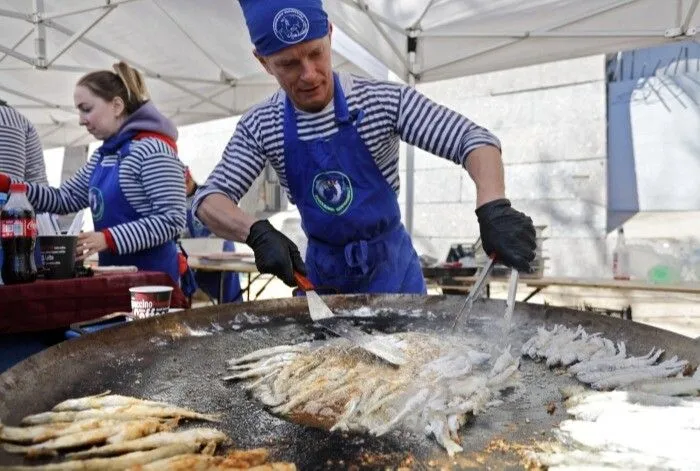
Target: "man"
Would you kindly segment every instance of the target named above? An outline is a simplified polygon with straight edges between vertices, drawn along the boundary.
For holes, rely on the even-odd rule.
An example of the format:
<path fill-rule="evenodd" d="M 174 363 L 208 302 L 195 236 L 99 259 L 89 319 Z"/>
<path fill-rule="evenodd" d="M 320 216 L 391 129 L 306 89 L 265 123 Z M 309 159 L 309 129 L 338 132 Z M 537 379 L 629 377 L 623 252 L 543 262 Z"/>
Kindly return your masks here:
<path fill-rule="evenodd" d="M 48 184 L 42 147 L 36 130 L 32 123 L 24 116 L 5 102 L 0 99 L 0 173 L 6 174 L 15 179 L 35 183 Z"/>
<path fill-rule="evenodd" d="M 398 165 L 400 139 L 465 167 L 477 188 L 477 214 L 484 250 L 505 264 L 526 272 L 535 255 L 535 231 L 530 218 L 512 208 L 504 193 L 503 167 L 498 139 L 468 119 L 429 100 L 411 87 L 334 73 L 331 64 L 331 26 L 319 0 L 240 0 L 256 56 L 266 71 L 276 78 L 282 90 L 243 115 L 222 159 L 196 197 L 193 208 L 197 216 L 219 236 L 246 242 L 253 249 L 259 271 L 276 275 L 290 286 L 294 285 L 294 271 L 306 273 L 313 283 L 336 287 L 341 292 L 426 293 L 426 288 L 418 258 L 401 220 L 397 196 L 399 188 Z M 309 243 L 304 266 L 297 247 L 266 220 L 256 221 L 236 206 L 266 162 L 270 161 L 291 201 L 298 206 Z"/>

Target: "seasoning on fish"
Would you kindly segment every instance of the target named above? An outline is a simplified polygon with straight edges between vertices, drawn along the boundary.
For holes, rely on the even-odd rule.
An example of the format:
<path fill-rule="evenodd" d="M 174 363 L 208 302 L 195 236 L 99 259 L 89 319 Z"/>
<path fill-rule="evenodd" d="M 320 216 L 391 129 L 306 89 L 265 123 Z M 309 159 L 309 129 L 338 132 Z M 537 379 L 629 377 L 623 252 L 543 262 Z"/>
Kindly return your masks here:
<path fill-rule="evenodd" d="M 63 435 L 94 429 L 112 426 L 124 422 L 111 420 L 95 419 L 88 419 L 76 422 L 62 422 L 22 427 L 5 426 L 0 423 L 0 441 L 20 443 L 37 443 Z"/>
<path fill-rule="evenodd" d="M 143 406 L 167 408 L 174 407 L 173 405 L 167 403 L 140 399 L 138 398 L 120 395 L 113 395 L 106 392 L 97 395 L 65 400 L 52 408 L 52 410 L 57 412 L 62 411 L 79 411 L 89 409 L 96 409 L 108 407 L 115 407 L 135 405 Z"/>
<path fill-rule="evenodd" d="M 404 352 L 408 363 L 395 368 L 356 348 L 345 339 L 340 339 L 260 350 L 226 362 L 234 374 L 225 378 L 247 381 L 246 388 L 275 414 L 286 416 L 293 420 L 301 418 L 332 430 L 366 432 L 379 436 L 399 427 L 433 436 L 452 455 L 462 450 L 458 430 L 465 424 L 467 413 L 477 414 L 485 410 L 489 402 L 504 388 L 518 384 L 518 359 L 512 356 L 508 347 L 491 362 L 492 355 L 466 343 L 464 338 L 438 336 L 425 333 L 408 332 L 385 336 Z"/>
<path fill-rule="evenodd" d="M 45 412 L 28 416 L 22 419 L 22 424 L 29 425 L 57 422 L 66 422 L 94 418 L 99 418 L 117 420 L 131 420 L 150 417 L 159 417 L 164 418 L 181 417 L 191 419 L 197 419 L 215 422 L 219 421 L 219 417 L 215 415 L 199 413 L 188 409 L 174 406 L 160 407 L 154 407 L 139 405 L 128 405 L 130 406 L 111 407 L 107 407 L 96 409 L 89 409 L 77 411 Z"/>
<path fill-rule="evenodd" d="M 99 456 L 108 456 L 128 452 L 146 450 L 179 443 L 195 443 L 200 444 L 213 443 L 220 444 L 228 440 L 228 436 L 219 430 L 208 428 L 195 428 L 187 430 L 175 432 L 164 432 L 156 433 L 132 440 L 116 443 L 94 448 L 88 450 L 66 454 L 67 458 L 72 459 L 81 459 Z"/>
<path fill-rule="evenodd" d="M 10 453 L 24 453 L 29 457 L 49 455 L 55 455 L 57 450 L 70 449 L 90 445 L 104 444 L 109 438 L 117 435 L 126 440 L 133 440 L 159 431 L 166 427 L 164 423 L 154 417 L 141 420 L 117 423 L 115 425 L 63 435 L 47 441 L 27 446 L 4 444 L 3 449 Z"/>
<path fill-rule="evenodd" d="M 190 471 L 227 470 L 270 471 L 296 471 L 296 467 L 293 463 L 281 462 L 266 463 L 269 453 L 266 449 L 255 449 L 251 450 L 237 450 L 230 452 L 225 456 L 217 457 L 198 454 L 189 454 L 171 457 L 127 470 L 128 471 L 174 471 L 186 470 Z"/>
<path fill-rule="evenodd" d="M 86 460 L 74 461 L 68 461 L 37 466 L 10 466 L 0 467 L 0 471 L 72 471 L 76 470 L 83 471 L 121 471 L 127 468 L 143 465 L 170 457 L 198 451 L 199 445 L 195 443 L 182 443 L 145 451 L 139 451 L 115 457 L 107 458 L 98 458 Z"/>

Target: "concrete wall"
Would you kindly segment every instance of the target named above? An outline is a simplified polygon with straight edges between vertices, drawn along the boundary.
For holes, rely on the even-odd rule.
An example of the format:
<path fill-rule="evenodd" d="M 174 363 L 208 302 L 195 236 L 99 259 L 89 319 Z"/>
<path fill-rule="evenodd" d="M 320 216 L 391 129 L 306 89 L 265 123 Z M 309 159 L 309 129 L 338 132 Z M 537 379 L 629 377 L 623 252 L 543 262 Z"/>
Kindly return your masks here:
<path fill-rule="evenodd" d="M 607 130 L 605 56 L 594 56 L 422 85 L 417 88 L 431 98 L 462 113 L 494 132 L 502 141 L 506 175 L 506 192 L 516 208 L 528 213 L 537 225 L 547 225 L 543 246 L 546 258 L 545 275 L 611 278 L 611 252 L 616 240 L 615 232 L 607 233 Z M 466 172 L 453 164 L 417 149 L 415 158 L 414 243 L 418 251 L 444 260 L 451 243 L 475 241 L 479 235 L 475 213 L 475 192 L 473 183 Z M 549 287 L 530 301 L 558 305 L 615 309 L 631 306 L 635 320 L 695 337 L 700 336 L 700 307 L 697 296 L 633 291 L 579 289 L 567 287 Z M 647 255 L 634 249 L 644 245 L 687 261 L 679 250 L 691 253 L 698 244 L 700 221 L 699 212 L 668 212 L 664 213 L 640 213 L 624 223 L 627 240 L 633 251 L 632 263 L 643 264 Z M 505 285 L 496 282 L 492 287 L 492 297 L 505 298 Z M 405 152 L 403 148 L 402 161 L 402 204 L 405 200 Z M 523 286 L 517 299 L 525 297 L 529 290 Z M 700 276 L 700 264 L 695 265 L 695 276 Z"/>
<path fill-rule="evenodd" d="M 609 274 L 606 239 L 606 92 L 604 55 L 589 57 L 420 85 L 418 89 L 431 98 L 462 113 L 494 132 L 502 141 L 506 175 L 507 194 L 516 208 L 529 214 L 537 225 L 546 225 L 545 238 L 546 274 L 565 276 L 605 276 Z M 473 183 L 465 170 L 416 148 L 415 173 L 414 241 L 418 251 L 443 260 L 452 242 L 474 242 L 479 235 L 475 213 L 475 192 Z M 401 161 L 402 179 L 405 188 L 405 149 Z"/>

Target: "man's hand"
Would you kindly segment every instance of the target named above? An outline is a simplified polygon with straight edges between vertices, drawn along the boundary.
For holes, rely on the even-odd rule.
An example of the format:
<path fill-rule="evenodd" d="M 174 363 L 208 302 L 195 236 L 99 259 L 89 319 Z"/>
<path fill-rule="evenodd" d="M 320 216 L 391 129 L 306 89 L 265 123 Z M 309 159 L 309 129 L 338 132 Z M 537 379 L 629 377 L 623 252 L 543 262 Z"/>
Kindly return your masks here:
<path fill-rule="evenodd" d="M 78 235 L 77 246 L 77 253 L 76 260 L 80 261 L 85 259 L 94 254 L 108 249 L 108 247 L 105 236 L 102 232 L 88 232 L 86 233 L 82 233 Z"/>
<path fill-rule="evenodd" d="M 296 245 L 282 233 L 274 228 L 268 220 L 259 220 L 250 227 L 250 233 L 245 242 L 254 250 L 256 266 L 261 273 L 273 274 L 278 277 L 286 284 L 291 287 L 296 286 L 293 272 L 297 271 L 306 276 L 306 270 L 299 251 Z"/>
<path fill-rule="evenodd" d="M 512 208 L 509 200 L 502 198 L 487 203 L 476 209 L 480 230 L 483 248 L 488 255 L 495 255 L 497 261 L 523 272 L 531 272 L 530 263 L 535 259 L 536 234 L 532 219 L 524 214 Z"/>

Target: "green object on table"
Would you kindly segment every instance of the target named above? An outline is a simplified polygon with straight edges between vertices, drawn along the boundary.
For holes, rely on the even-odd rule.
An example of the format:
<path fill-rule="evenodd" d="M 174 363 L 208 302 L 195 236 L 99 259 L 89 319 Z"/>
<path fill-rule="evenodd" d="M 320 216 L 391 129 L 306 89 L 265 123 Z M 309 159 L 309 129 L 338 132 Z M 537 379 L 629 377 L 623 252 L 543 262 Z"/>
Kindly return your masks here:
<path fill-rule="evenodd" d="M 653 283 L 666 284 L 676 282 L 678 281 L 679 277 L 677 272 L 674 268 L 667 265 L 654 265 L 649 271 L 647 276 L 649 281 Z"/>

